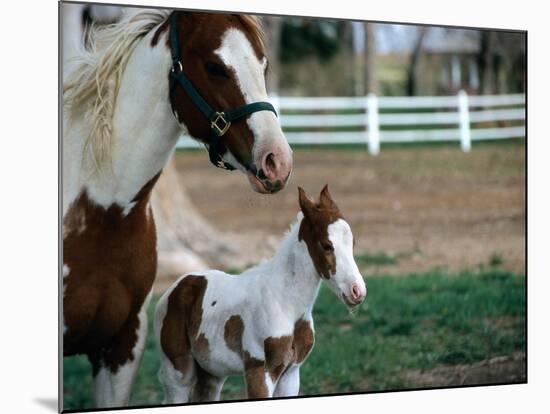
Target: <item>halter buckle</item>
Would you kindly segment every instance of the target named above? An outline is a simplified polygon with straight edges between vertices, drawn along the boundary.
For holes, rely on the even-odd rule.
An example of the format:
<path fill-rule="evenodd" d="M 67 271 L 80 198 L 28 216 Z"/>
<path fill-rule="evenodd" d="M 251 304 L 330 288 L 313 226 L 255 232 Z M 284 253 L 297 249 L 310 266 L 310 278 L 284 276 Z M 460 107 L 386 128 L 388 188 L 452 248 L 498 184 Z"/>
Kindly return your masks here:
<path fill-rule="evenodd" d="M 176 74 L 179 73 L 183 72 L 183 69 L 181 61 L 177 60 L 179 61 L 174 62 L 171 68 L 171 72 Z M 177 71 L 176 69 L 177 66 Z"/>
<path fill-rule="evenodd" d="M 216 112 L 216 116 L 214 120 L 211 121 L 211 127 L 215 132 L 220 137 L 224 135 L 227 131 L 231 125 L 231 122 L 226 120 L 223 113 L 221 112 Z M 223 124 L 219 125 L 219 123 L 220 122 Z"/>

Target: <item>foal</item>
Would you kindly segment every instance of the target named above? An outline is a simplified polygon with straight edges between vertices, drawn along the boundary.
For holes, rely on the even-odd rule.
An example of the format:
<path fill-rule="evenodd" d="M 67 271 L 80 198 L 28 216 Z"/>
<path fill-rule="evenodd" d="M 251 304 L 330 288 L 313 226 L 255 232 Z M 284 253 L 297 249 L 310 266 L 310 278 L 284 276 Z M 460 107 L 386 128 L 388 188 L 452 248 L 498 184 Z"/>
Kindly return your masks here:
<path fill-rule="evenodd" d="M 344 220 L 325 185 L 317 203 L 308 198 L 303 189 L 299 188 L 299 202 L 301 211 L 273 258 L 236 276 L 214 270 L 183 276 L 163 294 L 157 305 L 155 319 L 155 333 L 161 352 L 161 367 L 158 376 L 165 389 L 165 403 L 185 403 L 189 401 L 219 400 L 222 386 L 227 376 L 244 373 L 248 398 L 262 398 L 297 395 L 299 391 L 299 368 L 314 345 L 312 310 L 322 279 L 326 282 L 333 292 L 350 308 L 360 304 L 366 296 L 366 287 L 353 256 L 353 237 L 349 224 Z"/>

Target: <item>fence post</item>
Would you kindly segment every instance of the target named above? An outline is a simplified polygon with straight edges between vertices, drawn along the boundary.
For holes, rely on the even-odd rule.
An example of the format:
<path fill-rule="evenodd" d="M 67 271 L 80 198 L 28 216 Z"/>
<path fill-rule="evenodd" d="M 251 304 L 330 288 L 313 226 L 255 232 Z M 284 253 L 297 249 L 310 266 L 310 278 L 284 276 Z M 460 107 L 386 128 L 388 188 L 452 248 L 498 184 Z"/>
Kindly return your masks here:
<path fill-rule="evenodd" d="M 465 152 L 469 152 L 471 148 L 471 141 L 470 120 L 469 109 L 468 94 L 463 90 L 458 91 L 458 103 L 459 115 L 460 133 L 461 149 Z"/>
<path fill-rule="evenodd" d="M 377 155 L 380 150 L 380 137 L 379 128 L 378 105 L 378 100 L 376 95 L 372 93 L 367 95 L 367 127 L 366 132 L 368 140 L 368 150 L 371 155 Z"/>

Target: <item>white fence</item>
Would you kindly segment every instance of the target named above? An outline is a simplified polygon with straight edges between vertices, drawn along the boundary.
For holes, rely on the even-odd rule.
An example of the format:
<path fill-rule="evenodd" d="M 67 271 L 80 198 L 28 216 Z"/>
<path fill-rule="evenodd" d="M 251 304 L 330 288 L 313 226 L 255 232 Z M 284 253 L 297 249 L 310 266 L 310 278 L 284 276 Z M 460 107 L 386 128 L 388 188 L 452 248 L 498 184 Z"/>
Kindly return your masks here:
<path fill-rule="evenodd" d="M 390 143 L 440 141 L 458 141 L 463 151 L 470 151 L 472 141 L 514 138 L 525 138 L 525 98 L 524 94 L 469 96 L 462 90 L 456 96 L 388 97 L 378 97 L 374 95 L 363 97 L 280 97 L 274 96 L 270 99 L 280 115 L 280 121 L 286 136 L 290 144 L 348 144 L 365 143 L 371 154 L 378 154 L 381 144 Z M 179 148 L 197 147 L 199 145 L 188 137 L 183 137 L 178 144 Z M 418 109 L 422 112 L 410 112 Z M 490 123 L 489 127 L 482 124 Z"/>

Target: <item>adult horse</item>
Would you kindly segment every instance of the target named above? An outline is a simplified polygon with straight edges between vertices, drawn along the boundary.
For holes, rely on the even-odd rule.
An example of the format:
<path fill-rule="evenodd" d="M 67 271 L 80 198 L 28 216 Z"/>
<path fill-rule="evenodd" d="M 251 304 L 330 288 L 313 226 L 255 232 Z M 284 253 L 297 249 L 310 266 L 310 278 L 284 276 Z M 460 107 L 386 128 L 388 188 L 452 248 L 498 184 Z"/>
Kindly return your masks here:
<path fill-rule="evenodd" d="M 118 24 L 95 32 L 93 37 L 98 47 L 80 57 L 64 85 L 63 163 L 63 355 L 86 354 L 91 364 L 94 380 L 96 405 L 100 407 L 125 406 L 143 352 L 147 330 L 146 310 L 155 276 L 157 259 L 155 225 L 149 200 L 152 188 L 172 153 L 182 130 L 207 145 L 212 162 L 225 169 L 235 168 L 245 174 L 254 190 L 263 193 L 274 193 L 284 186 L 292 168 L 291 152 L 271 106 L 261 100 L 266 100 L 265 75 L 267 64 L 259 27 L 255 19 L 247 16 L 173 11 L 142 10 L 127 16 Z"/>

